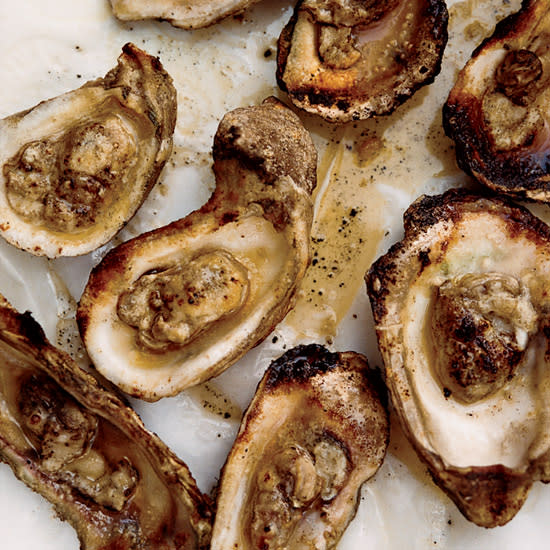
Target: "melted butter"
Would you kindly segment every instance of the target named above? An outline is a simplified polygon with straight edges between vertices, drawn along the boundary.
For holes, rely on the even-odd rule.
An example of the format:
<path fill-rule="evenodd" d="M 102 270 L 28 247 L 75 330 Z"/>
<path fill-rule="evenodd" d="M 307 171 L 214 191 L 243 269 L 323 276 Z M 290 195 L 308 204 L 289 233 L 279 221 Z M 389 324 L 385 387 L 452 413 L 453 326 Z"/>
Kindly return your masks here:
<path fill-rule="evenodd" d="M 297 305 L 284 321 L 298 336 L 331 341 L 336 334 L 338 325 L 346 314 L 358 292 L 364 291 L 364 275 L 383 247 L 396 231 L 400 231 L 401 215 L 396 215 L 396 211 L 403 211 L 419 194 L 451 185 L 463 176 L 456 166 L 453 148 L 441 129 L 441 114 L 435 116 L 431 103 L 425 96 L 435 96 L 441 106 L 447 94 L 438 89 L 420 92 L 392 116 L 345 127 L 338 132 L 334 141 L 327 146 L 319 164 L 319 179 L 322 183 L 317 191 L 314 223 L 312 230 L 312 261 L 300 290 Z"/>
<path fill-rule="evenodd" d="M 200 385 L 189 388 L 186 392 L 192 399 L 204 409 L 204 411 L 214 416 L 220 417 L 226 420 L 230 420 L 239 422 L 243 414 L 241 407 L 229 398 L 228 395 L 215 384 L 211 382 L 207 382 Z"/>
<path fill-rule="evenodd" d="M 362 283 L 365 267 L 373 261 L 383 232 L 378 203 L 384 200 L 381 193 L 372 188 L 364 174 L 354 144 L 346 140 L 347 145 L 343 146 L 339 143 L 328 147 L 320 164 L 320 172 L 326 171 L 325 188 L 321 188 L 315 221 L 312 230 L 312 261 L 300 290 L 297 304 L 286 320 L 287 325 L 292 327 L 298 334 L 315 338 L 321 336 L 331 337 L 335 335 L 337 326 L 349 308 Z M 365 153 L 361 148 L 361 159 Z"/>

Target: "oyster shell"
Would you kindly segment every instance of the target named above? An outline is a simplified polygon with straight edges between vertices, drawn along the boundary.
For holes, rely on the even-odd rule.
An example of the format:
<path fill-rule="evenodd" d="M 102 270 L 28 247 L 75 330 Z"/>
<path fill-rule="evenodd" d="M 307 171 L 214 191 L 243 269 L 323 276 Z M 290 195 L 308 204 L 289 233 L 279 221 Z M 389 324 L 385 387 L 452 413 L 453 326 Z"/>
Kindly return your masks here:
<path fill-rule="evenodd" d="M 447 40 L 448 13 L 443 0 L 424 0 L 375 2 L 371 0 L 302 0 L 297 4 L 292 18 L 283 30 L 279 38 L 277 80 L 281 89 L 287 92 L 292 102 L 299 107 L 334 122 L 342 122 L 390 113 L 421 87 L 432 82 L 440 70 L 442 56 Z"/>
<path fill-rule="evenodd" d="M 468 519 L 481 526 L 490 527 L 507 523 L 521 507 L 533 482 L 537 480 L 550 481 L 549 341 L 550 228 L 526 209 L 501 200 L 490 199 L 463 191 L 452 190 L 440 196 L 420 198 L 405 213 L 405 237 L 374 263 L 367 275 L 367 287 L 373 310 L 379 345 L 385 364 L 387 382 L 394 405 L 406 434 L 420 457 L 427 465 L 435 481 L 453 500 Z"/>
<path fill-rule="evenodd" d="M 457 161 L 460 167 L 490 189 L 520 199 L 550 202 L 550 170 L 548 160 L 548 145 L 550 141 L 550 120 L 548 116 L 548 105 L 550 101 L 550 51 L 548 45 L 550 37 L 550 9 L 547 1 L 523 1 L 521 10 L 500 22 L 493 35 L 476 49 L 470 60 L 461 71 L 444 107 L 443 116 L 445 132 L 455 141 Z"/>
<path fill-rule="evenodd" d="M 212 550 L 304 548 L 333 549 L 356 512 L 361 485 L 375 474 L 383 461 L 389 438 L 388 418 L 363 357 L 353 352 L 331 353 L 317 344 L 294 348 L 272 363 L 266 372 L 242 421 L 239 433 L 223 468 L 218 494 L 216 520 L 214 526 L 211 546 Z"/>
<path fill-rule="evenodd" d="M 116 66 L 104 78 L 89 82 L 80 88 L 44 102 L 26 111 L 12 115 L 0 121 L 0 234 L 10 243 L 33 254 L 51 257 L 80 255 L 92 251 L 108 241 L 133 215 L 155 183 L 171 151 L 176 112 L 176 92 L 171 79 L 158 60 L 130 44 L 126 44 Z"/>
<path fill-rule="evenodd" d="M 166 20 L 172 25 L 185 29 L 203 28 L 216 23 L 226 17 L 238 14 L 259 1 L 258 0 L 159 0 L 152 2 L 148 0 L 110 0 L 114 14 L 119 20 L 128 21 L 150 19 Z"/>
<path fill-rule="evenodd" d="M 34 490 L 52 502 L 58 515 L 72 524 L 76 530 L 83 549 L 189 549 L 208 548 L 211 528 L 211 502 L 198 489 L 187 467 L 153 434 L 147 431 L 134 411 L 115 395 L 102 388 L 92 376 L 81 369 L 67 355 L 50 345 L 39 326 L 29 314 L 18 314 L 0 295 L 0 353 L 2 357 L 0 372 L 0 459 L 9 464 L 16 476 Z"/>
<path fill-rule="evenodd" d="M 316 153 L 310 137 L 295 114 L 277 100 L 270 98 L 260 106 L 237 109 L 225 115 L 215 136 L 213 155 L 217 189 L 202 208 L 171 224 L 131 240 L 112 250 L 93 271 L 80 301 L 77 316 L 81 333 L 88 352 L 98 370 L 127 393 L 150 401 L 171 395 L 220 373 L 253 346 L 263 340 L 292 306 L 295 292 L 308 265 L 312 204 L 310 194 L 316 184 Z"/>

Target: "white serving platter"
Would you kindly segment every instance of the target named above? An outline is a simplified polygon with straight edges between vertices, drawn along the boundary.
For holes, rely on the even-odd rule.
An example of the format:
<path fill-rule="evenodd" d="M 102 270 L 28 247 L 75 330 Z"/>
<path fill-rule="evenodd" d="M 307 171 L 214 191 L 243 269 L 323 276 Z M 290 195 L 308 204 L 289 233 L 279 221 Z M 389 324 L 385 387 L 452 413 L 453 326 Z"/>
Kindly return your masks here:
<path fill-rule="evenodd" d="M 318 254 L 327 265 L 337 265 L 338 285 L 313 269 L 305 282 L 296 310 L 265 342 L 215 380 L 154 404 L 132 401 L 148 428 L 156 432 L 188 464 L 203 492 L 211 492 L 255 386 L 270 361 L 295 344 L 316 341 L 339 351 L 354 350 L 366 354 L 373 366 L 381 366 L 362 277 L 371 262 L 402 234 L 401 221 L 403 211 L 417 196 L 467 184 L 469 179 L 456 167 L 451 141 L 445 137 L 441 125 L 441 107 L 457 73 L 478 43 L 492 32 L 496 21 L 519 7 L 519 0 L 448 1 L 450 12 L 449 41 L 441 72 L 434 84 L 422 90 L 390 116 L 337 127 L 303 114 L 303 122 L 312 133 L 319 150 L 319 184 L 316 199 L 317 216 L 314 229 Z M 231 18 L 206 30 L 184 31 L 160 22 L 121 23 L 113 17 L 108 0 L 27 0 L 15 2 L 0 1 L 0 119 L 104 75 L 115 63 L 123 44 L 129 41 L 159 57 L 174 80 L 178 93 L 178 118 L 173 156 L 146 203 L 114 242 L 118 242 L 183 216 L 204 203 L 214 187 L 210 155 L 213 134 L 224 112 L 240 106 L 255 104 L 273 93 L 284 99 L 275 82 L 276 39 L 291 13 L 293 1 L 265 0 L 239 18 Z M 550 523 L 545 519 L 550 502 L 550 488 L 536 483 L 520 513 L 507 526 L 486 531 L 467 522 L 444 494 L 432 482 L 394 421 L 387 460 L 374 478 L 364 485 L 357 514 L 338 546 L 338 550 L 373 548 L 380 550 L 464 550 L 547 549 L 550 536 Z M 74 327 L 74 308 L 92 267 L 113 243 L 87 256 L 50 261 L 28 255 L 0 241 L 0 290 L 18 309 L 31 311 L 51 340 L 85 362 Z M 6 465 L 0 465 L 0 548 L 12 550 L 76 550 L 79 544 L 72 528 L 56 518 L 50 504 L 18 482 Z M 357 211 L 346 241 L 338 241 L 338 229 L 352 208 Z M 547 208 L 541 206 L 536 213 L 549 219 Z"/>

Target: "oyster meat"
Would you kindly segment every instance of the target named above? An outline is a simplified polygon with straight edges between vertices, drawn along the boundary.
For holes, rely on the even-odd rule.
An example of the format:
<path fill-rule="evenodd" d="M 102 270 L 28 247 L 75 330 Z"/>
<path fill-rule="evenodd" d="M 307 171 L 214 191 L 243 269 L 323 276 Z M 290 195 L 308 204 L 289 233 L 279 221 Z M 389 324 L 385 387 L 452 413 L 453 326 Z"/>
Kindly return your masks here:
<path fill-rule="evenodd" d="M 34 490 L 52 502 L 58 515 L 76 528 L 82 549 L 207 549 L 210 537 L 212 512 L 210 500 L 199 491 L 187 467 L 153 434 L 147 431 L 136 413 L 117 396 L 101 387 L 94 378 L 75 364 L 70 357 L 49 344 L 40 327 L 29 314 L 19 314 L 0 295 L 0 353 L 2 357 L 0 372 L 0 459 L 10 465 L 16 476 Z"/>
<path fill-rule="evenodd" d="M 443 118 L 446 133 L 455 141 L 457 161 L 460 167 L 490 189 L 517 199 L 550 202 L 550 165 L 548 161 L 550 144 L 550 119 L 548 114 L 550 101 L 550 7 L 546 0 L 523 1 L 521 10 L 500 22 L 493 36 L 480 45 L 460 73 L 444 107 Z"/>
<path fill-rule="evenodd" d="M 331 121 L 342 122 L 390 113 L 421 87 L 432 82 L 440 70 L 442 56 L 447 40 L 448 14 L 444 0 L 391 0 L 380 2 L 369 0 L 301 0 L 296 6 L 293 16 L 280 35 L 278 47 L 277 78 L 280 88 L 288 93 L 290 99 L 297 106 Z"/>
<path fill-rule="evenodd" d="M 147 0 L 110 0 L 114 14 L 119 20 L 128 21 L 150 19 L 166 20 L 173 25 L 185 29 L 191 29 L 207 27 L 229 16 L 238 14 L 259 1 L 260 0 L 157 0 L 153 1 Z"/>
<path fill-rule="evenodd" d="M 272 363 L 266 372 L 242 421 L 240 429 L 223 469 L 218 491 L 217 510 L 211 545 L 212 550 L 285 549 L 333 549 L 356 512 L 361 485 L 374 475 L 383 461 L 389 438 L 388 417 L 364 357 L 354 352 L 332 353 L 317 344 L 294 348 Z"/>
<path fill-rule="evenodd" d="M 467 518 L 480 526 L 491 527 L 507 523 L 521 507 L 534 480 L 550 481 L 550 351 L 549 340 L 550 228 L 527 210 L 503 200 L 491 199 L 464 191 L 452 190 L 442 195 L 421 198 L 410 206 L 405 215 L 405 237 L 374 263 L 367 275 L 367 286 L 373 310 L 379 345 L 385 364 L 387 382 L 394 405 L 406 434 L 420 457 L 428 466 L 434 480 L 451 498 Z"/>
<path fill-rule="evenodd" d="M 78 308 L 77 319 L 86 348 L 98 370 L 127 393 L 150 401 L 171 395 L 220 373 L 268 335 L 293 304 L 295 292 L 308 265 L 312 204 L 310 194 L 316 184 L 316 152 L 310 137 L 295 114 L 276 99 L 268 98 L 262 105 L 237 109 L 225 115 L 214 138 L 214 168 L 217 189 L 202 208 L 175 222 L 129 241 L 112 250 L 92 272 Z"/>
<path fill-rule="evenodd" d="M 158 60 L 129 43 L 124 46 L 116 67 L 103 78 L 89 82 L 80 88 L 44 102 L 26 111 L 12 115 L 0 121 L 0 234 L 10 243 L 33 254 L 51 257 L 80 255 L 90 252 L 110 240 L 133 215 L 151 190 L 171 152 L 176 113 L 176 92 L 171 79 Z"/>

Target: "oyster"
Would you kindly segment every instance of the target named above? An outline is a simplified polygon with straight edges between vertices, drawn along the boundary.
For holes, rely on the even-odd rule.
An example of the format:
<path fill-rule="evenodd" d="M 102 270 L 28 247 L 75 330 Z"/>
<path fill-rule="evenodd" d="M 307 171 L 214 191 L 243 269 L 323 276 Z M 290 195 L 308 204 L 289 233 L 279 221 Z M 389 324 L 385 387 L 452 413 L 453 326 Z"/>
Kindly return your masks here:
<path fill-rule="evenodd" d="M 187 467 L 153 434 L 147 431 L 134 411 L 116 396 L 102 388 L 92 376 L 81 369 L 67 355 L 50 345 L 39 326 L 29 314 L 19 314 L 0 296 L 0 352 L 2 356 L 0 372 L 0 459 L 9 464 L 17 477 L 54 504 L 57 514 L 72 524 L 76 530 L 83 549 L 207 549 L 211 530 L 211 502 L 198 489 Z"/>
<path fill-rule="evenodd" d="M 156 19 L 165 20 L 177 27 L 185 29 L 203 28 L 213 24 L 226 17 L 238 14 L 259 1 L 260 0 L 159 0 L 155 1 L 145 0 L 110 0 L 114 14 L 119 20 L 128 21 L 150 19 Z"/>
<path fill-rule="evenodd" d="M 445 490 L 468 519 L 481 526 L 490 527 L 507 523 L 521 507 L 533 482 L 537 480 L 550 481 L 549 333 L 550 228 L 527 210 L 503 200 L 490 199 L 463 191 L 453 190 L 439 196 L 420 198 L 405 213 L 405 237 L 374 263 L 367 275 L 367 286 L 373 310 L 379 345 L 386 368 L 386 377 L 392 399 L 405 432 L 421 459 L 425 461 L 436 483 Z"/>
<path fill-rule="evenodd" d="M 176 93 L 171 79 L 158 60 L 130 44 L 126 44 L 116 66 L 104 78 L 89 82 L 80 88 L 39 104 L 31 109 L 0 120 L 0 234 L 10 243 L 33 254 L 51 257 L 80 255 L 92 251 L 108 241 L 133 215 L 155 183 L 171 151 L 176 112 Z"/>
<path fill-rule="evenodd" d="M 448 14 L 444 0 L 392 0 L 381 2 L 370 0 L 303 0 L 297 3 L 293 16 L 279 37 L 277 80 L 281 89 L 287 92 L 292 102 L 297 106 L 331 121 L 342 122 L 390 113 L 422 86 L 432 82 L 440 70 L 442 56 L 447 40 Z"/>
<path fill-rule="evenodd" d="M 550 141 L 550 120 L 548 114 L 548 105 L 550 101 L 550 8 L 547 1 L 523 1 L 521 10 L 500 22 L 493 35 L 476 49 L 471 59 L 461 71 L 444 107 L 443 118 L 445 131 L 455 141 L 457 161 L 460 167 L 490 189 L 520 199 L 550 202 L 550 170 L 548 160 L 548 145 Z"/>
<path fill-rule="evenodd" d="M 316 184 L 316 153 L 310 137 L 295 114 L 277 100 L 269 98 L 260 106 L 237 109 L 225 115 L 215 136 L 213 155 L 217 189 L 202 208 L 175 222 L 129 241 L 112 250 L 92 272 L 78 308 L 77 319 L 86 348 L 98 370 L 127 393 L 148 400 L 169 396 L 220 373 L 253 346 L 263 340 L 292 306 L 295 292 L 308 265 L 312 204 L 310 194 Z"/>
<path fill-rule="evenodd" d="M 307 548 L 333 549 L 356 512 L 361 485 L 375 474 L 383 461 L 389 438 L 388 418 L 363 357 L 353 352 L 331 353 L 317 344 L 294 348 L 272 363 L 266 372 L 244 417 L 236 440 L 224 466 L 218 492 L 217 511 L 211 546 L 212 550 Z"/>

